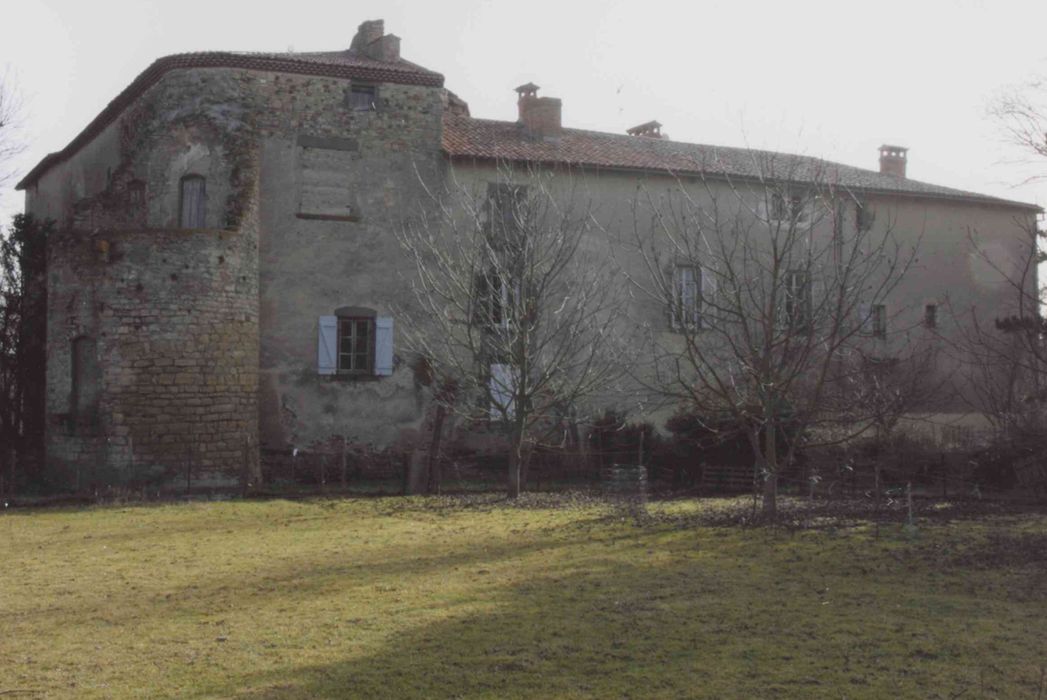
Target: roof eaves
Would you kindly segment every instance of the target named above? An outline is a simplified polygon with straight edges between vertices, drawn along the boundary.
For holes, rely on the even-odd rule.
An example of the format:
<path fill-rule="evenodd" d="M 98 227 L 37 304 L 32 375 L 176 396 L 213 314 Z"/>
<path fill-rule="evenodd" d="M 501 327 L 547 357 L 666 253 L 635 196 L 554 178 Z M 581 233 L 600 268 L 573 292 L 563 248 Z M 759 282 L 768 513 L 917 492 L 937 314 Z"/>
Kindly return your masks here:
<path fill-rule="evenodd" d="M 141 73 L 115 98 L 62 150 L 48 154 L 16 184 L 16 190 L 23 190 L 34 183 L 54 165 L 70 157 L 99 133 L 115 121 L 126 108 L 169 71 L 190 68 L 236 68 L 315 76 L 364 80 L 433 87 L 442 87 L 444 79 L 442 74 L 418 68 L 404 60 L 404 69 L 394 64 L 380 67 L 296 60 L 293 54 L 283 57 L 222 52 L 202 52 L 170 55 L 157 59 Z"/>
<path fill-rule="evenodd" d="M 666 168 L 654 168 L 646 166 L 614 165 L 581 160 L 512 158 L 474 153 L 451 153 L 444 147 L 443 153 L 452 160 L 466 160 L 488 163 L 506 162 L 523 163 L 549 167 L 558 166 L 573 167 L 598 171 L 656 174 L 678 177 L 706 178 L 725 181 L 759 183 L 767 180 L 757 176 L 710 170 L 695 170 Z M 838 184 L 843 189 L 857 194 L 957 201 L 1022 209 L 1037 213 L 1043 213 L 1043 208 L 1038 205 L 973 193 L 894 190 L 860 185 Z M 808 180 L 786 180 L 785 182 L 799 184 L 811 184 Z"/>

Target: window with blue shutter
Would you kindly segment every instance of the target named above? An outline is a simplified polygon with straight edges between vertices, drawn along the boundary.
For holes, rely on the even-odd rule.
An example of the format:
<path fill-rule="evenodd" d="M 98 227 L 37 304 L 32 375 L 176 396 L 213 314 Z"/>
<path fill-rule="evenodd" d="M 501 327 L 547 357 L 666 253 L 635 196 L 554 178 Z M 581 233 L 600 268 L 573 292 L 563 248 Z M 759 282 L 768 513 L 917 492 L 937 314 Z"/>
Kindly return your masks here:
<path fill-rule="evenodd" d="M 319 321 L 318 344 L 318 374 L 323 375 L 332 375 L 337 373 L 338 365 L 338 318 L 334 316 L 320 316 Z"/>
<path fill-rule="evenodd" d="M 379 376 L 391 376 L 393 372 L 393 319 L 389 317 L 376 317 L 375 324 L 374 375 Z"/>
<path fill-rule="evenodd" d="M 372 309 L 360 307 L 343 307 L 336 310 L 334 316 L 321 316 L 319 320 L 318 363 L 318 373 L 322 375 L 359 376 L 392 376 L 394 367 L 393 322 L 392 317 L 377 317 Z"/>

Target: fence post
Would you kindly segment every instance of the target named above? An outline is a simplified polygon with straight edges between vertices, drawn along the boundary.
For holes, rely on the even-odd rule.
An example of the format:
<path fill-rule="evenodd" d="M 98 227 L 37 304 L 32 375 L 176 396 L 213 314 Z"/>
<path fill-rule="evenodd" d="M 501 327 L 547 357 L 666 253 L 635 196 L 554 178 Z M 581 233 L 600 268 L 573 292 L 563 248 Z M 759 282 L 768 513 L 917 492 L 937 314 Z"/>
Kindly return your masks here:
<path fill-rule="evenodd" d="M 250 439 L 245 434 L 242 455 L 243 459 L 241 479 L 241 497 L 247 498 L 250 488 L 250 477 L 251 473 L 250 462 Z"/>
<path fill-rule="evenodd" d="M 906 487 L 907 503 L 907 512 L 908 524 L 911 528 L 914 526 L 912 492 L 912 487 L 911 482 L 908 482 Z"/>
<path fill-rule="evenodd" d="M 320 454 L 320 463 L 321 491 L 326 494 L 327 488 L 326 470 L 328 453 L 324 452 Z"/>
<path fill-rule="evenodd" d="M 341 485 L 343 490 L 345 490 L 347 485 L 347 440 L 343 434 L 341 442 Z"/>

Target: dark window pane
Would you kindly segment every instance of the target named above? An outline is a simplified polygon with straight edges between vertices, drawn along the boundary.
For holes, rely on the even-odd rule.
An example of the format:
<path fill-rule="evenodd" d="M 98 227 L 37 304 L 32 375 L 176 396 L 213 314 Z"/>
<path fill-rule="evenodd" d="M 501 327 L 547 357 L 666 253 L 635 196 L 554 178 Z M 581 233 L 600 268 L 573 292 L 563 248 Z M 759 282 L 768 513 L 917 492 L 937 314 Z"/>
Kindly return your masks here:
<path fill-rule="evenodd" d="M 206 195 L 204 178 L 199 176 L 187 176 L 181 180 L 181 198 L 180 227 L 185 228 L 203 228 L 205 224 L 205 209 Z"/>

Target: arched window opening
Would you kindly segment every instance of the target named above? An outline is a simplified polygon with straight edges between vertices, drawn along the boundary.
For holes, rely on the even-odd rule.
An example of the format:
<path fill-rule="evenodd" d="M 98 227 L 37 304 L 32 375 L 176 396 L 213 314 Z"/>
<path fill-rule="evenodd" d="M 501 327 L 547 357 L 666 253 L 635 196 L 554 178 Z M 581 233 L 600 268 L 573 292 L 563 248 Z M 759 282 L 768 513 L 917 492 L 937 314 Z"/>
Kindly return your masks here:
<path fill-rule="evenodd" d="M 198 175 L 187 175 L 181 179 L 180 194 L 180 228 L 205 228 L 206 190 L 205 177 Z"/>

